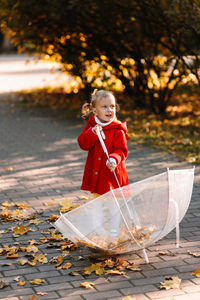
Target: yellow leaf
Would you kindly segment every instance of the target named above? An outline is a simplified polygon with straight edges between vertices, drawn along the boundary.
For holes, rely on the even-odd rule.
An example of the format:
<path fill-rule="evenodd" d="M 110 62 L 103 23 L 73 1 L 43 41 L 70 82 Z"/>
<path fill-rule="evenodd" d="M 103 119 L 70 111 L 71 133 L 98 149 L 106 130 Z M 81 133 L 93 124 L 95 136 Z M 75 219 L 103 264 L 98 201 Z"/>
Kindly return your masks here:
<path fill-rule="evenodd" d="M 85 275 L 89 275 L 93 272 L 97 273 L 96 274 L 96 275 L 100 275 L 104 274 L 105 270 L 101 263 L 96 263 L 98 264 L 93 264 L 89 267 L 84 268 L 84 273 Z"/>
<path fill-rule="evenodd" d="M 195 269 L 193 273 L 190 275 L 193 275 L 199 278 L 200 278 L 200 269 Z"/>
<path fill-rule="evenodd" d="M 80 286 L 88 289 L 93 289 L 95 285 L 93 282 L 82 282 L 84 283 L 80 283 Z"/>
<path fill-rule="evenodd" d="M 15 203 L 14 206 L 19 208 L 22 209 L 28 209 L 29 207 L 29 205 L 25 203 Z"/>
<path fill-rule="evenodd" d="M 35 253 L 38 252 L 38 248 L 36 246 L 32 245 L 28 245 L 26 248 L 26 250 L 28 253 L 33 252 Z"/>
<path fill-rule="evenodd" d="M 26 283 L 26 281 L 19 280 L 21 281 L 17 282 L 17 285 L 24 286 Z"/>
<path fill-rule="evenodd" d="M 47 220 L 47 221 L 52 222 L 56 221 L 59 217 L 58 215 L 52 215 L 48 217 Z"/>
<path fill-rule="evenodd" d="M 141 271 L 141 269 L 137 266 L 139 265 L 130 264 L 125 267 L 128 269 L 134 271 Z"/>
<path fill-rule="evenodd" d="M 27 263 L 31 266 L 35 266 L 37 264 L 37 260 L 38 259 L 34 258 L 33 262 L 28 261 Z"/>
<path fill-rule="evenodd" d="M 60 212 L 67 212 L 79 206 L 78 204 L 74 204 L 70 201 L 72 200 L 67 199 L 66 200 L 60 203 L 60 204 L 62 207 L 60 208 Z"/>
<path fill-rule="evenodd" d="M 35 257 L 35 259 L 39 262 L 43 264 L 48 263 L 48 261 L 46 257 L 46 255 L 41 254 L 37 254 Z"/>
<path fill-rule="evenodd" d="M 196 252 L 188 251 L 189 254 L 195 257 L 200 257 L 200 253 L 198 252 Z"/>
<path fill-rule="evenodd" d="M 58 268 L 59 269 L 60 268 L 64 269 L 68 269 L 72 267 L 72 264 L 69 262 L 66 263 Z"/>
<path fill-rule="evenodd" d="M 47 295 L 49 293 L 43 292 L 38 292 L 35 294 L 39 295 L 44 296 L 42 295 Z"/>
<path fill-rule="evenodd" d="M 55 201 L 49 201 L 51 202 L 47 202 L 46 201 L 45 206 L 51 206 L 55 205 Z"/>
<path fill-rule="evenodd" d="M 20 259 L 22 260 L 18 260 L 17 263 L 20 265 L 24 265 L 29 262 L 28 261 L 27 259 Z"/>
<path fill-rule="evenodd" d="M 124 275 L 127 273 L 117 270 L 107 270 L 106 273 L 108 275 Z"/>
<path fill-rule="evenodd" d="M 11 258 L 10 259 L 14 258 L 18 258 L 19 257 L 18 253 L 7 253 L 7 258 Z"/>
<path fill-rule="evenodd" d="M 166 289 L 167 290 L 176 288 L 177 289 L 179 288 L 181 283 L 181 279 L 180 278 L 176 276 L 171 276 L 173 277 L 166 277 L 166 280 L 164 282 L 160 282 L 161 284 L 160 288 L 162 289 Z"/>
<path fill-rule="evenodd" d="M 7 207 L 9 207 L 13 205 L 13 203 L 9 203 L 8 201 L 4 201 L 2 205 L 2 206 Z"/>
<path fill-rule="evenodd" d="M 34 295 L 30 295 L 32 296 L 29 296 L 29 300 L 37 300 L 38 298 L 38 297 Z"/>
<path fill-rule="evenodd" d="M 137 300 L 135 296 L 126 296 L 121 299 L 122 300 Z"/>
<path fill-rule="evenodd" d="M 29 223 L 32 224 L 36 224 L 37 225 L 43 222 L 43 221 L 36 218 L 37 219 L 30 220 Z"/>
<path fill-rule="evenodd" d="M 36 278 L 36 279 L 30 281 L 28 281 L 32 284 L 40 285 L 45 282 L 45 280 Z"/>
<path fill-rule="evenodd" d="M 14 235 L 21 235 L 25 234 L 29 231 L 31 230 L 29 228 L 25 228 L 25 226 L 24 225 L 20 225 L 20 227 L 17 227 L 13 228 Z"/>
<path fill-rule="evenodd" d="M 83 200 L 88 200 L 88 197 L 87 197 L 83 195 L 79 196 L 79 198 Z"/>

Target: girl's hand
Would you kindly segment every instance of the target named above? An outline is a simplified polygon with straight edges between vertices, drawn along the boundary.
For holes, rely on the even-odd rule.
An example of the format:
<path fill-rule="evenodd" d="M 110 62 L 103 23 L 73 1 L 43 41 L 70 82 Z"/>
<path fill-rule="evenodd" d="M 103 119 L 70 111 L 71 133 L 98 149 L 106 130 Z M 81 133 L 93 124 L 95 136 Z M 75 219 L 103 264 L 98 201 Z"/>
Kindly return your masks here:
<path fill-rule="evenodd" d="M 101 126 L 97 124 L 97 125 L 94 126 L 92 130 L 94 134 L 95 133 L 97 136 L 97 128 L 99 128 L 100 132 L 102 131 L 102 127 Z"/>
<path fill-rule="evenodd" d="M 113 163 L 109 164 L 111 163 L 108 163 L 107 166 L 110 170 L 112 173 L 114 171 L 117 165 Z"/>
<path fill-rule="evenodd" d="M 113 161 L 115 160 L 110 158 L 111 161 L 108 161 L 107 159 L 106 165 L 109 169 L 112 173 L 113 172 L 117 166 L 116 162 Z"/>

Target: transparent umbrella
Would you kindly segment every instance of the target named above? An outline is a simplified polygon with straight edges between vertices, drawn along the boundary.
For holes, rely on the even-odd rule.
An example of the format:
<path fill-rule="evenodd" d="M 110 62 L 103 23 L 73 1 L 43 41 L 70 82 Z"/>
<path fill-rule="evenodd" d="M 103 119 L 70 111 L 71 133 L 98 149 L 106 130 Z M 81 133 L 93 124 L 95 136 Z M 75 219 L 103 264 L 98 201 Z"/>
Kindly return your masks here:
<path fill-rule="evenodd" d="M 194 168 L 189 169 L 173 170 L 168 170 L 160 174 L 129 185 L 112 190 L 85 204 L 71 211 L 61 215 L 54 225 L 66 238 L 93 251 L 104 254 L 121 254 L 139 250 L 143 250 L 144 255 L 146 262 L 149 262 L 145 249 L 168 234 L 171 231 L 176 227 L 176 239 L 177 247 L 179 247 L 179 223 L 183 218 L 188 208 L 191 199 L 194 177 Z"/>

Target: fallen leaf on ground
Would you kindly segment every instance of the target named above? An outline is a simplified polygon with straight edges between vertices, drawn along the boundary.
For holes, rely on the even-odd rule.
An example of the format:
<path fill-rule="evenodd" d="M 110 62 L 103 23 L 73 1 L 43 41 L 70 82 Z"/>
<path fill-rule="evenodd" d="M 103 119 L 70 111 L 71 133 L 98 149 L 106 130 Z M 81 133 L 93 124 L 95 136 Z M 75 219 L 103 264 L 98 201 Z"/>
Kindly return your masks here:
<path fill-rule="evenodd" d="M 37 300 L 38 298 L 38 297 L 34 295 L 30 295 L 32 296 L 29 296 L 29 300 Z"/>
<path fill-rule="evenodd" d="M 76 271 L 72 272 L 70 272 L 69 275 L 74 276 L 78 276 L 80 274 Z"/>
<path fill-rule="evenodd" d="M 49 201 L 51 202 L 47 202 L 46 201 L 45 206 L 51 206 L 55 205 L 56 202 L 54 201 Z"/>
<path fill-rule="evenodd" d="M 27 259 L 20 259 L 22 260 L 18 260 L 17 263 L 20 265 L 24 265 L 29 262 L 28 261 Z"/>
<path fill-rule="evenodd" d="M 130 264 L 125 267 L 128 269 L 134 271 L 141 271 L 141 267 L 140 269 L 138 265 Z"/>
<path fill-rule="evenodd" d="M 22 203 L 24 202 L 18 203 L 18 202 L 14 204 L 14 206 L 19 208 L 20 209 L 25 210 L 23 209 L 28 209 L 29 207 L 30 206 L 26 203 Z"/>
<path fill-rule="evenodd" d="M 121 299 L 122 300 L 137 300 L 135 296 L 126 296 Z"/>
<path fill-rule="evenodd" d="M 29 223 L 32 224 L 36 224 L 37 225 L 43 222 L 43 221 L 36 218 L 37 219 L 30 220 Z"/>
<path fill-rule="evenodd" d="M 191 275 L 193 275 L 197 277 L 198 278 L 200 278 L 200 269 L 195 269 Z"/>
<path fill-rule="evenodd" d="M 70 211 L 75 208 L 80 206 L 79 204 L 75 204 L 71 202 L 72 201 L 68 199 L 64 200 L 66 201 L 60 202 L 60 204 L 62 207 L 60 208 L 60 212 L 64 212 L 62 213 Z"/>
<path fill-rule="evenodd" d="M 124 275 L 127 273 L 117 270 L 107 270 L 106 273 L 108 275 Z"/>
<path fill-rule="evenodd" d="M 5 282 L 1 280 L 0 283 L 0 289 L 3 289 L 7 284 Z"/>
<path fill-rule="evenodd" d="M 45 280 L 37 278 L 33 280 L 28 281 L 32 284 L 40 285 L 45 282 Z"/>
<path fill-rule="evenodd" d="M 79 196 L 79 198 L 83 200 L 88 200 L 88 197 L 83 195 Z"/>
<path fill-rule="evenodd" d="M 43 296 L 44 295 L 48 295 L 48 293 L 44 292 L 38 292 L 35 294 Z"/>
<path fill-rule="evenodd" d="M 169 254 L 168 251 L 161 251 L 157 254 L 162 255 L 168 255 Z"/>
<path fill-rule="evenodd" d="M 26 283 L 26 281 L 19 280 L 21 281 L 17 282 L 17 285 L 22 286 L 24 286 Z"/>
<path fill-rule="evenodd" d="M 46 255 L 41 254 L 37 254 L 36 256 L 35 254 L 35 259 L 39 262 L 43 264 L 48 263 L 48 259 L 47 259 Z"/>
<path fill-rule="evenodd" d="M 57 270 L 64 269 L 68 269 L 72 267 L 72 264 L 69 262 L 65 263 L 65 264 L 58 267 Z"/>
<path fill-rule="evenodd" d="M 84 283 L 80 283 L 80 286 L 88 289 L 93 289 L 95 285 L 93 282 L 82 282 Z"/>
<path fill-rule="evenodd" d="M 173 277 L 166 277 L 164 282 L 160 282 L 161 284 L 160 288 L 162 289 L 166 289 L 167 290 L 176 288 L 176 289 L 180 288 L 181 280 L 180 278 L 176 276 L 171 276 Z"/>
<path fill-rule="evenodd" d="M 63 259 L 60 255 L 58 256 L 53 257 L 50 261 L 52 263 L 56 263 L 56 265 L 54 266 L 58 267 L 63 263 Z"/>
<path fill-rule="evenodd" d="M 200 253 L 198 252 L 187 251 L 189 252 L 187 253 L 195 257 L 200 257 Z"/>
<path fill-rule="evenodd" d="M 97 273 L 96 274 L 96 275 L 100 275 L 104 274 L 105 270 L 103 266 L 102 267 L 102 263 L 95 263 L 97 264 L 93 264 L 89 267 L 84 268 L 84 275 L 89 275 L 93 272 Z"/>
<path fill-rule="evenodd" d="M 20 227 L 15 226 L 17 227 L 13 228 L 14 235 L 23 235 L 27 233 L 29 230 L 30 232 L 30 228 L 25 228 L 25 226 L 23 225 L 18 226 Z"/>
<path fill-rule="evenodd" d="M 58 215 L 53 215 L 49 216 L 46 220 L 50 222 L 52 222 L 56 221 L 59 217 Z"/>
<path fill-rule="evenodd" d="M 36 246 L 32 245 L 28 245 L 26 248 L 26 250 L 28 253 L 33 252 L 35 253 L 39 251 L 39 250 Z"/>

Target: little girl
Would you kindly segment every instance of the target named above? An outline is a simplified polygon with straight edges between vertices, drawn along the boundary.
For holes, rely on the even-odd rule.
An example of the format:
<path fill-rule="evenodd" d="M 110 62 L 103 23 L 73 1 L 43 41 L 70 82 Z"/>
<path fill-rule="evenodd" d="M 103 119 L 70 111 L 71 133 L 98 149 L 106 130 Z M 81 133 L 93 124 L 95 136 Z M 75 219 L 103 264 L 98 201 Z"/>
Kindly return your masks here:
<path fill-rule="evenodd" d="M 111 91 L 99 90 L 95 90 L 91 98 L 91 103 L 83 104 L 82 111 L 84 117 L 92 113 L 94 114 L 89 119 L 83 131 L 78 138 L 78 141 L 80 148 L 88 152 L 81 189 L 89 191 L 93 194 L 98 194 L 100 195 L 110 191 L 110 187 L 114 189 L 118 187 L 116 180 L 112 171 L 115 170 L 120 186 L 128 185 L 128 178 L 125 164 L 125 160 L 128 154 L 127 143 L 128 137 L 126 123 L 118 121 L 116 117 L 116 110 L 119 109 L 114 96 Z M 108 161 L 97 136 L 97 128 L 98 126 L 110 157 L 110 162 Z"/>

